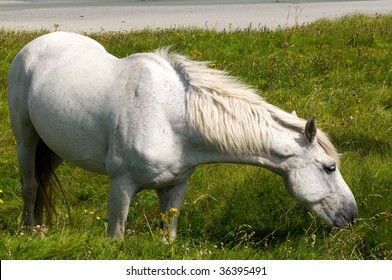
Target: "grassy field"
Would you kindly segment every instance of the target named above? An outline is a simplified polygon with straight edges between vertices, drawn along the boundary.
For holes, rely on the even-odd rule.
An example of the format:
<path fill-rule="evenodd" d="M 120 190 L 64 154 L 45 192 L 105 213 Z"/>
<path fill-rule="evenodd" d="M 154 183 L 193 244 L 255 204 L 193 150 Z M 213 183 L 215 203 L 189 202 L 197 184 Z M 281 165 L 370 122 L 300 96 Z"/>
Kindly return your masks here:
<path fill-rule="evenodd" d="M 21 228 L 22 201 L 14 138 L 9 127 L 6 80 L 8 68 L 14 56 L 25 44 L 45 32 L 29 33 L 0 31 L 0 244 L 0 259 L 392 259 L 392 16 L 365 17 L 353 16 L 334 21 L 319 21 L 307 26 L 275 31 L 262 30 L 256 31 L 218 32 L 193 29 L 176 29 L 123 33 L 104 33 L 90 35 L 106 47 L 111 54 L 122 57 L 138 52 L 150 51 L 170 44 L 173 50 L 197 60 L 211 60 L 211 67 L 224 69 L 260 90 L 266 100 L 288 111 L 295 110 L 303 119 L 313 114 L 317 116 L 319 126 L 331 136 L 339 151 L 343 154 L 341 172 L 356 197 L 360 216 L 352 229 L 332 231 L 285 192 L 280 177 L 260 168 L 236 165 L 211 165 L 199 167 L 192 177 L 179 223 L 179 237 L 176 242 L 166 245 L 160 242 L 158 201 L 154 191 L 139 192 L 132 203 L 124 242 L 108 242 L 106 238 L 107 216 L 108 179 L 65 164 L 58 170 L 59 177 L 68 190 L 72 220 L 68 219 L 63 199 L 58 199 L 59 219 L 52 229 L 45 229 L 45 238 L 39 232 L 26 234 Z"/>

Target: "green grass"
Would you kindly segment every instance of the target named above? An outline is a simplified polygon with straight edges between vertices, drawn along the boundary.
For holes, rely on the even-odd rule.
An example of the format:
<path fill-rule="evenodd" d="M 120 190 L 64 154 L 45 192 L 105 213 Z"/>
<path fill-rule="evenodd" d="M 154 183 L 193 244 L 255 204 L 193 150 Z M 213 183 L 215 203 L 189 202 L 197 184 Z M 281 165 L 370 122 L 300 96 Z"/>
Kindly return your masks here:
<path fill-rule="evenodd" d="M 198 167 L 191 180 L 179 224 L 179 239 L 171 245 L 161 244 L 158 231 L 159 219 L 157 196 L 153 191 L 140 192 L 133 200 L 124 241 L 108 242 L 106 238 L 107 216 L 108 178 L 87 172 L 66 164 L 59 169 L 59 177 L 68 190 L 72 221 L 68 219 L 64 202 L 59 198 L 58 205 L 60 216 L 55 227 L 46 230 L 44 239 L 37 233 L 24 233 L 20 226 L 22 203 L 14 140 L 9 125 L 8 116 L 6 78 L 9 65 L 16 54 L 25 44 L 45 32 L 12 32 L 0 31 L 0 185 L 2 202 L 0 206 L 0 259 L 392 259 L 392 20 L 392 16 L 367 17 L 354 16 L 332 21 L 322 20 L 307 26 L 281 30 L 219 32 L 194 29 L 174 29 L 120 33 L 99 33 L 90 35 L 105 46 L 110 53 L 122 57 L 138 52 L 150 51 L 170 44 L 173 50 L 189 56 L 193 59 L 211 61 L 211 66 L 228 71 L 261 91 L 266 100 L 288 111 L 296 110 L 298 115 L 305 118 L 313 114 L 317 116 L 319 126 L 331 136 L 339 151 L 343 154 L 341 172 L 356 197 L 360 216 L 352 229 L 331 231 L 301 205 L 285 193 L 281 180 L 277 175 L 256 167 L 233 165 L 211 165 Z"/>

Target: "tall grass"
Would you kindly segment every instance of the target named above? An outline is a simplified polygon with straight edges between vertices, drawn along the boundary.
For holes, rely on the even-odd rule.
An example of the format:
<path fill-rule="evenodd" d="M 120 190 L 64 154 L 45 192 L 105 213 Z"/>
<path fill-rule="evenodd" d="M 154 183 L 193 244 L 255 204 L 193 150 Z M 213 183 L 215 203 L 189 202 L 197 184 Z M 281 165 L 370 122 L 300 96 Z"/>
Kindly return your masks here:
<path fill-rule="evenodd" d="M 313 114 L 317 116 L 319 126 L 331 136 L 339 151 L 343 153 L 341 172 L 355 195 L 359 209 L 359 217 L 352 229 L 332 231 L 285 192 L 280 178 L 269 171 L 255 167 L 223 164 L 198 167 L 191 179 L 179 224 L 179 239 L 168 246 L 160 242 L 158 204 L 156 194 L 152 191 L 141 192 L 132 200 L 124 242 L 110 242 L 106 241 L 108 178 L 87 172 L 66 164 L 59 169 L 59 177 L 68 190 L 72 218 L 70 222 L 63 200 L 58 201 L 60 216 L 55 227 L 45 230 L 45 238 L 39 233 L 25 233 L 20 226 L 21 213 L 23 208 L 14 139 L 9 128 L 6 81 L 7 72 L 12 59 L 25 44 L 45 32 L 16 32 L 0 31 L 0 174 L 0 198 L 4 201 L 0 205 L 0 259 L 392 259 L 392 63 L 392 16 L 351 16 L 334 21 L 322 20 L 306 26 L 274 31 L 260 30 L 221 32 L 192 29 L 147 30 L 127 33 L 98 33 L 89 35 L 104 45 L 111 54 L 122 57 L 138 52 L 147 52 L 169 44 L 173 51 L 188 55 L 193 59 L 211 61 L 210 67 L 224 69 L 258 89 L 266 100 L 288 111 L 296 110 L 298 115 L 305 118 Z"/>

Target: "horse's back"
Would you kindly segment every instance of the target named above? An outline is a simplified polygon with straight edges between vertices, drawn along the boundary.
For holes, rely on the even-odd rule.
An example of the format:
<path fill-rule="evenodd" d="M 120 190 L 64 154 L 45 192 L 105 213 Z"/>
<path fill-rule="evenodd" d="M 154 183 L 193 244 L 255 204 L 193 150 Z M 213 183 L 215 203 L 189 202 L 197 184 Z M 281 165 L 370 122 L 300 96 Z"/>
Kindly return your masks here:
<path fill-rule="evenodd" d="M 42 36 L 32 41 L 22 48 L 16 56 L 11 64 L 8 74 L 8 78 L 9 98 L 12 100 L 16 94 L 27 94 L 29 92 L 20 87 L 30 87 L 46 74 L 51 74 L 53 69 L 65 69 L 72 64 L 76 66 L 81 63 L 90 56 L 95 58 L 98 52 L 102 56 L 108 56 L 112 58 L 99 43 L 87 37 L 75 33 L 61 32 L 54 32 Z"/>

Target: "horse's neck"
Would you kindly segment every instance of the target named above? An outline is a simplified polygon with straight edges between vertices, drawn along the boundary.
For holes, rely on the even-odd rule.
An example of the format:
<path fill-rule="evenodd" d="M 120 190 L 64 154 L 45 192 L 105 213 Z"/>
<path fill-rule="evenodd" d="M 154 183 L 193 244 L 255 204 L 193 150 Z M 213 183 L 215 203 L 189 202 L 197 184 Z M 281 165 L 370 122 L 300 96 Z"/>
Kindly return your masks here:
<path fill-rule="evenodd" d="M 279 174 L 282 174 L 283 169 L 282 168 L 281 163 L 287 153 L 299 146 L 295 144 L 299 136 L 299 133 L 283 127 L 279 125 L 275 125 L 271 130 L 272 141 L 268 151 L 258 154 L 234 154 L 226 151 L 222 151 L 219 147 L 215 147 L 208 144 L 201 140 L 196 143 L 194 143 L 192 153 L 192 161 L 197 165 L 211 163 L 232 163 L 245 164 L 259 166 L 266 168 Z"/>

